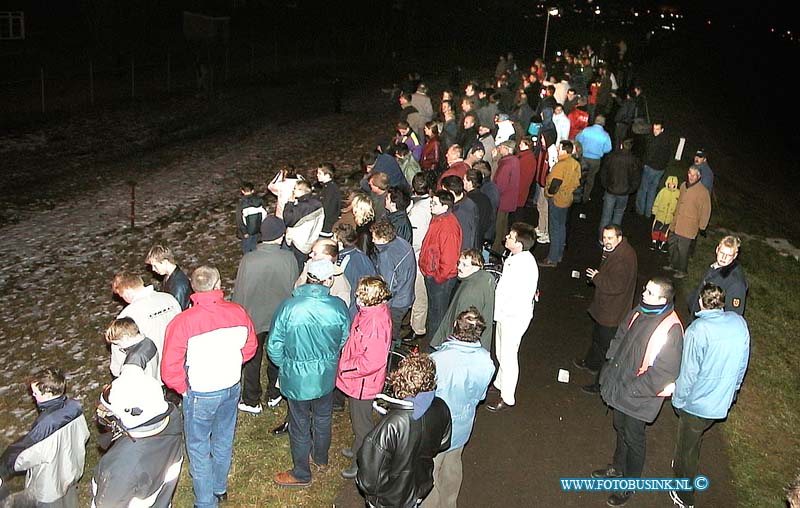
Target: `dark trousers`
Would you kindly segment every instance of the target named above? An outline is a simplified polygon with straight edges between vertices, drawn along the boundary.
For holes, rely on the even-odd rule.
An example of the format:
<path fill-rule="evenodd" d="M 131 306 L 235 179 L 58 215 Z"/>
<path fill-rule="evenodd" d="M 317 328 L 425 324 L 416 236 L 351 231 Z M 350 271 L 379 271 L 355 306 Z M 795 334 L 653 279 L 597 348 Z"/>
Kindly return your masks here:
<path fill-rule="evenodd" d="M 392 323 L 392 349 L 396 349 L 401 343 L 400 333 L 403 320 L 409 309 L 407 308 L 399 308 L 391 307 L 390 311 Z"/>
<path fill-rule="evenodd" d="M 259 404 L 263 393 L 260 379 L 263 354 L 265 344 L 268 339 L 268 332 L 262 332 L 257 334 L 257 348 L 254 356 L 243 365 L 242 372 L 242 400 L 246 405 L 255 406 Z M 267 392 L 268 398 L 275 398 L 281 393 L 276 386 L 278 375 L 278 368 L 267 357 L 267 369 L 268 383 Z"/>
<path fill-rule="evenodd" d="M 703 436 L 706 431 L 714 424 L 716 420 L 702 418 L 678 409 L 679 423 L 673 463 L 673 471 L 676 478 L 688 478 L 692 481 L 697 473 Z M 694 491 L 680 491 L 679 496 L 686 505 L 694 505 Z"/>
<path fill-rule="evenodd" d="M 668 240 L 668 244 L 670 260 L 670 266 L 677 271 L 685 274 L 688 269 L 688 262 L 690 254 L 690 248 L 693 240 L 673 233 Z"/>
<path fill-rule="evenodd" d="M 311 480 L 311 474 L 309 458 L 313 459 L 316 464 L 327 465 L 332 431 L 332 411 L 333 391 L 319 398 L 307 401 L 299 401 L 288 399 L 289 412 L 288 416 L 291 453 L 294 466 L 291 472 L 295 478 L 301 481 L 307 481 Z"/>
<path fill-rule="evenodd" d="M 613 461 L 613 467 L 622 472 L 624 477 L 633 478 L 641 477 L 645 461 L 646 447 L 646 422 L 627 415 L 620 411 L 614 409 L 613 418 L 613 424 L 616 431 L 616 446 Z"/>
<path fill-rule="evenodd" d="M 432 277 L 424 276 L 425 284 L 428 297 L 428 310 L 426 328 L 428 334 L 434 334 L 437 330 L 448 308 L 453 291 L 457 281 L 457 276 L 447 280 L 441 284 L 437 283 Z"/>
<path fill-rule="evenodd" d="M 349 408 L 354 437 L 351 449 L 354 455 L 352 460 L 352 464 L 356 464 L 357 454 L 367 434 L 373 429 L 374 425 L 372 418 L 372 407 L 373 399 L 362 400 L 351 397 L 349 399 Z"/>
<path fill-rule="evenodd" d="M 605 357 L 611 342 L 615 335 L 617 327 L 612 327 L 600 325 L 595 321 L 593 321 L 592 336 L 592 342 L 584 360 L 587 367 L 593 370 L 599 371 L 605 361 Z"/>

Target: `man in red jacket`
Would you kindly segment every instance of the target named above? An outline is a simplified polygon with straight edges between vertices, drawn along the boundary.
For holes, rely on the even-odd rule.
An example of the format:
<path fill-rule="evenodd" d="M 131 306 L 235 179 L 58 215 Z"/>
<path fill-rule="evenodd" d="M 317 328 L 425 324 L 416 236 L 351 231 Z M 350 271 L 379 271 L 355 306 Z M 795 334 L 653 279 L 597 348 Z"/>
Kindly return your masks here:
<path fill-rule="evenodd" d="M 500 158 L 493 179 L 500 192 L 500 200 L 496 222 L 496 233 L 493 250 L 499 253 L 503 253 L 505 236 L 508 232 L 509 220 L 509 214 L 516 211 L 519 197 L 520 171 L 520 160 L 514 155 L 515 149 L 515 141 L 507 141 L 500 144 L 496 149 L 497 154 Z"/>
<path fill-rule="evenodd" d="M 423 274 L 428 297 L 428 310 L 426 326 L 426 330 L 432 333 L 438 329 L 440 322 L 447 310 L 453 290 L 457 280 L 457 265 L 462 243 L 462 232 L 459 222 L 451 210 L 454 204 L 454 196 L 446 190 L 435 191 L 431 199 L 431 207 L 432 217 L 428 231 L 423 241 L 419 256 L 419 270 Z"/>
<path fill-rule="evenodd" d="M 166 329 L 161 374 L 164 384 L 183 396 L 183 411 L 186 443 L 195 498 L 195 507 L 216 507 L 219 501 L 227 499 L 227 477 L 230 469 L 240 390 L 241 365 L 255 355 L 257 340 L 254 326 L 243 306 L 223 300 L 219 271 L 213 267 L 201 266 L 192 273 L 191 282 L 194 293 L 191 297 L 193 306 L 173 318 Z"/>

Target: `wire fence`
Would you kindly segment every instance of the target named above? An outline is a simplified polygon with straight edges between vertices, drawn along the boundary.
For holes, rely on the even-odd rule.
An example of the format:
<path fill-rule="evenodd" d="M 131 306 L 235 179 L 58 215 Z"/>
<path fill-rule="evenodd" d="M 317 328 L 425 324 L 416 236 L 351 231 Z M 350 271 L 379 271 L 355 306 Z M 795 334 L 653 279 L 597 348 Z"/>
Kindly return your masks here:
<path fill-rule="evenodd" d="M 146 48 L 113 58 L 88 54 L 43 55 L 22 53 L 5 58 L 5 67 L 14 69 L 15 76 L 0 82 L 0 110 L 10 119 L 60 112 L 78 112 L 97 107 L 107 107 L 135 100 L 162 98 L 171 94 L 193 93 L 211 98 L 216 90 L 230 82 L 262 78 L 266 74 L 296 63 L 291 55 L 280 55 L 276 48 L 257 42 L 232 42 L 224 46 L 181 45 L 168 48 Z"/>

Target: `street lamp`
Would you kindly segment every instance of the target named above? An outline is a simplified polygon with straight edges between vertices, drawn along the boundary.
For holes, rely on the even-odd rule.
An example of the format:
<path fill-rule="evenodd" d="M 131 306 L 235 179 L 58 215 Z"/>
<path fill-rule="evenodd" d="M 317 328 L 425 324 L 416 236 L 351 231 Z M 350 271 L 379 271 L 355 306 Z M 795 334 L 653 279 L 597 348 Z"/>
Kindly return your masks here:
<path fill-rule="evenodd" d="M 550 17 L 559 15 L 559 9 L 555 7 L 548 9 L 547 13 L 546 26 L 544 38 L 542 57 L 542 60 L 545 62 L 547 41 L 549 28 Z"/>

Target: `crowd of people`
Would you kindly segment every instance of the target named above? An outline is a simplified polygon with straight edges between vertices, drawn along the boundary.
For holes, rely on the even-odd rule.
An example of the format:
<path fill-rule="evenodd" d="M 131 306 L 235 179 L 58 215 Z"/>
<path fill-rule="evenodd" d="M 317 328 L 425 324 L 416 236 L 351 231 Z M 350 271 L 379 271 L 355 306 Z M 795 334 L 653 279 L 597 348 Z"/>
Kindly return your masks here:
<path fill-rule="evenodd" d="M 218 269 L 202 265 L 185 274 L 170 248 L 157 244 L 144 260 L 162 280 L 159 292 L 137 273 L 122 271 L 113 278 L 112 289 L 127 304 L 106 330 L 113 380 L 101 393 L 97 414 L 104 453 L 90 480 L 93 507 L 169 506 L 182 468 L 184 444 L 197 508 L 214 507 L 226 500 L 238 412 L 257 414 L 286 402 L 287 418 L 272 434 L 288 434 L 293 468 L 273 474 L 276 485 L 303 488 L 328 469 L 334 410 L 348 408 L 353 432 L 352 445 L 339 452 L 352 461 L 340 474 L 356 481 L 368 507 L 456 507 L 462 474 L 461 456 L 481 400 L 492 413 L 515 409 L 520 344 L 533 319 L 540 269 L 558 269 L 564 255 L 571 206 L 597 197 L 595 181 L 599 175 L 603 204 L 597 239 L 603 250 L 600 265 L 585 272 L 596 291 L 588 312 L 594 325 L 588 353 L 573 364 L 596 375 L 583 391 L 600 395 L 613 410 L 617 444 L 612 464 L 591 473 L 595 478 L 640 477 L 645 462 L 645 431 L 669 395 L 680 417 L 673 470 L 679 479 L 696 475 L 703 432 L 727 414 L 748 368 L 749 334 L 743 316 L 748 288 L 738 262 L 740 240 L 728 235 L 717 246 L 716 258 L 687 302 L 694 320 L 685 330 L 675 310 L 673 279 L 654 275 L 637 302 L 637 253 L 620 228 L 630 195 L 635 195 L 636 212 L 652 222 L 651 250 L 669 250 L 668 270 L 674 279 L 684 278 L 697 234 L 704 234 L 710 218 L 713 175 L 704 151 L 698 151 L 683 183 L 664 175 L 673 150 L 662 119 L 650 119 L 642 87 L 634 81 L 629 66 L 600 61 L 588 46 L 576 55 L 566 51 L 547 65 L 538 59 L 524 72 L 510 54 L 501 57 L 492 79 L 443 90 L 439 101 L 430 97 L 428 85 L 412 76 L 398 88 L 399 115 L 393 133 L 360 159 L 364 172 L 357 189 L 342 193 L 334 164 L 322 163 L 310 175 L 287 165 L 266 185 L 271 196 L 258 196 L 256 184 L 243 182 L 236 220 L 243 253 L 230 300 L 225 299 Z M 2 454 L 2 477 L 28 470 L 27 494 L 43 506 L 78 506 L 75 485 L 82 473 L 88 428 L 79 403 L 67 398 L 64 377 L 56 368 L 37 373 L 30 385 L 40 412 L 31 431 Z M 671 492 L 675 504 L 693 506 L 692 492 Z M 614 492 L 607 504 L 622 507 L 634 492 Z M 536 243 L 549 244 L 547 256 L 536 260 L 531 251 Z M 390 359 L 394 353 L 406 357 L 395 367 Z M 266 360 L 266 390 L 260 375 Z M 633 129 L 645 119 L 646 133 Z"/>

